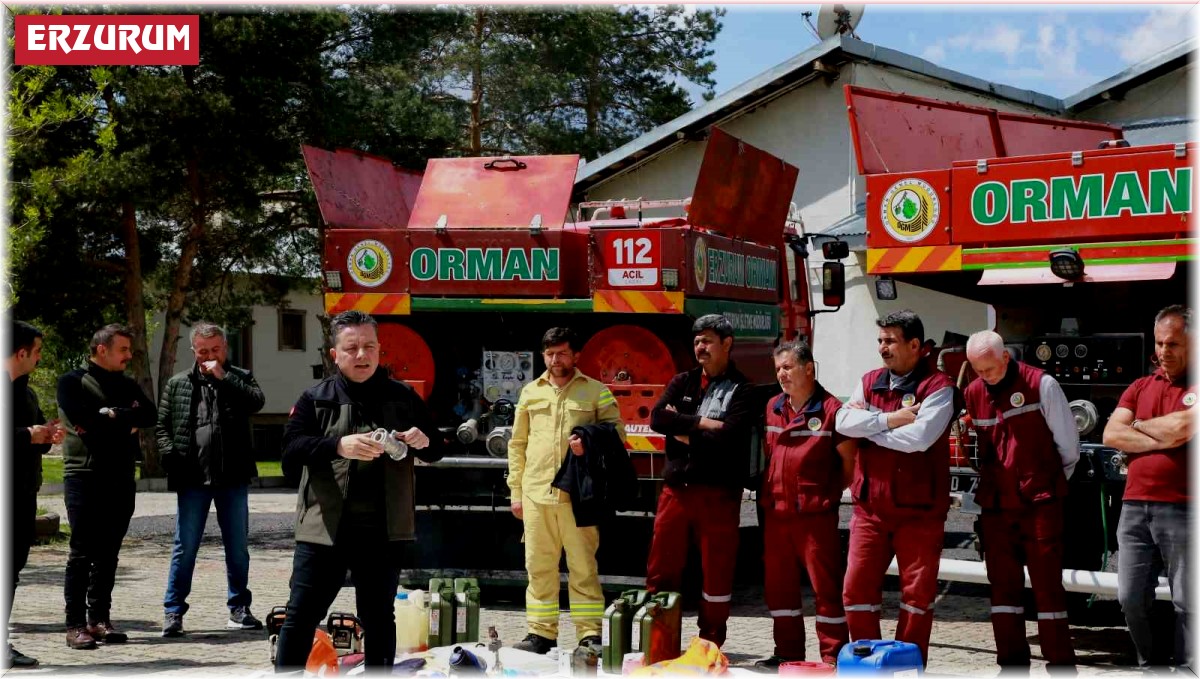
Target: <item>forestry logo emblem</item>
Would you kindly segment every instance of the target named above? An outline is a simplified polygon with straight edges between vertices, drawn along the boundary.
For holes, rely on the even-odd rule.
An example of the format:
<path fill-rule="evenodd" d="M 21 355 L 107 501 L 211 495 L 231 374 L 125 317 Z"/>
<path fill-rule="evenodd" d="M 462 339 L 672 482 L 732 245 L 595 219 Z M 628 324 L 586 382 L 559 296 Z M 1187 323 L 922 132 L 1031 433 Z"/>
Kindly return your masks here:
<path fill-rule="evenodd" d="M 347 268 L 351 278 L 358 284 L 365 287 L 376 287 L 384 283 L 390 275 L 392 267 L 392 255 L 384 244 L 376 240 L 364 240 L 356 244 L 350 251 L 347 261 Z"/>
<path fill-rule="evenodd" d="M 922 180 L 910 177 L 897 182 L 890 187 L 883 198 L 881 209 L 882 222 L 887 232 L 898 241 L 909 243 L 920 241 L 929 235 L 938 221 L 940 214 L 940 204 L 933 186 Z"/>

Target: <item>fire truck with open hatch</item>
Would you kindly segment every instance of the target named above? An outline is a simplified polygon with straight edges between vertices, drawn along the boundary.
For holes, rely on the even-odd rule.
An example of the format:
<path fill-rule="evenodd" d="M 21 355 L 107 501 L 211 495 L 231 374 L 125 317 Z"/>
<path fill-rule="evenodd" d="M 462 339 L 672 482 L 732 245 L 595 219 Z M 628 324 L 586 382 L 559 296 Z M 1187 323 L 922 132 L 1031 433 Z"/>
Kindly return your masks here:
<path fill-rule="evenodd" d="M 859 172 L 866 176 L 866 273 L 874 278 L 878 297 L 896 298 L 896 280 L 988 304 L 992 327 L 1004 337 L 1013 356 L 1056 377 L 1069 400 L 1081 439 L 1081 459 L 1071 479 L 1067 506 L 1066 567 L 1099 571 L 1114 548 L 1125 470 L 1123 454 L 1101 445 L 1102 431 L 1125 387 L 1153 370 L 1153 318 L 1161 307 L 1187 301 L 1192 239 L 1190 224 L 1194 186 L 1195 143 L 1129 147 L 1116 126 L 1043 118 L 849 86 L 844 89 Z M 973 430 L 956 427 L 952 465 L 953 489 L 963 495 L 963 507 L 970 512 L 977 479 Z M 938 348 L 937 363 L 963 387 L 973 378 L 962 348 L 964 337 Z"/>
<path fill-rule="evenodd" d="M 421 393 L 454 450 L 444 461 L 417 471 L 417 505 L 436 508 L 419 514 L 420 531 L 438 545 L 438 566 L 520 569 L 519 542 L 510 535 L 520 527 L 509 515 L 505 457 L 519 391 L 542 372 L 540 338 L 550 326 L 571 326 L 584 343 L 578 368 L 605 383 L 616 397 L 628 434 L 627 446 L 641 480 L 641 507 L 652 509 L 663 466 L 664 438 L 649 429 L 650 410 L 672 375 L 693 365 L 690 325 L 698 315 L 721 312 L 735 325 L 734 360 L 755 383 L 774 384 L 771 348 L 780 337 L 812 336 L 803 231 L 790 203 L 798 171 L 780 159 L 713 128 L 690 199 L 581 202 L 569 213 L 579 160 L 575 155 L 431 159 L 423 174 L 398 168 L 386 159 L 357 152 L 302 148 L 325 225 L 323 267 L 325 311 L 330 315 L 354 308 L 373 314 L 379 322 L 382 364 Z M 633 572 L 644 565 L 651 522 L 643 520 L 631 530 L 645 538 L 601 547 L 601 570 L 607 574 L 606 553 L 625 552 Z M 837 306 L 843 293 L 840 263 L 827 263 L 825 301 Z M 449 537 L 455 533 L 472 535 L 470 548 Z"/>

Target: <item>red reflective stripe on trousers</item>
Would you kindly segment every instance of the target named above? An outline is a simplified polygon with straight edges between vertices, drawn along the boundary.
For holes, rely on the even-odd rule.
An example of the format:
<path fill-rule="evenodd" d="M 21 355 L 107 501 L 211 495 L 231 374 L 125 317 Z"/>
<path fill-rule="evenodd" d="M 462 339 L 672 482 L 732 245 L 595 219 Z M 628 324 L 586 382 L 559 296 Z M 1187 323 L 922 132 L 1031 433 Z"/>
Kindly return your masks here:
<path fill-rule="evenodd" d="M 816 615 L 821 618 L 844 618 L 846 614 L 841 601 L 844 570 L 841 543 L 838 532 L 838 512 L 834 511 L 810 514 L 787 514 L 770 511 L 766 513 L 764 531 L 765 596 L 768 609 L 774 611 L 802 609 L 801 571 L 805 570 L 813 587 Z M 804 623 L 802 615 L 773 616 L 775 655 L 790 660 L 805 660 Z M 817 620 L 815 626 L 822 662 L 833 664 L 841 647 L 849 640 L 847 623 L 830 623 Z"/>
<path fill-rule="evenodd" d="M 697 536 L 701 557 L 703 593 L 713 597 L 727 597 L 731 595 L 737 554 L 741 494 L 734 489 L 706 486 L 664 487 L 659 499 L 647 568 L 646 586 L 649 592 L 680 591 L 691 535 Z M 699 606 L 699 636 L 721 646 L 725 641 L 726 625 L 730 612 L 730 601 L 710 601 L 702 597 Z"/>
<path fill-rule="evenodd" d="M 1062 612 L 1067 610 L 1066 592 L 1062 584 L 1063 505 L 1056 501 L 1013 511 L 985 511 L 982 516 L 980 532 L 991 590 L 992 606 L 1022 607 L 1024 599 L 1024 566 L 1028 568 L 1038 612 Z M 991 616 L 997 651 L 997 663 L 1002 666 L 1026 666 L 1030 664 L 1030 648 L 1026 637 L 1024 615 L 1003 613 Z M 1042 654 L 1050 665 L 1075 666 L 1076 660 L 1067 618 L 1037 620 Z M 1022 552 L 1026 555 L 1024 564 L 1019 556 Z"/>

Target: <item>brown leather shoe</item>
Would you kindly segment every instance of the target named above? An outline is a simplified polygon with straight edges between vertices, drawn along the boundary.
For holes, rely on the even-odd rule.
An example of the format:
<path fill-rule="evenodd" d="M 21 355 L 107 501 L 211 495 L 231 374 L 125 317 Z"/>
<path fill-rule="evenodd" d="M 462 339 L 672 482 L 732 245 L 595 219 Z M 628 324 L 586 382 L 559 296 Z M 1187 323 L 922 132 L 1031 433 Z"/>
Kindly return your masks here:
<path fill-rule="evenodd" d="M 89 650 L 97 648 L 97 644 L 94 638 L 88 632 L 86 627 L 72 627 L 68 629 L 66 637 L 67 646 L 72 649 L 79 650 Z"/>
<path fill-rule="evenodd" d="M 93 624 L 89 624 L 86 631 L 94 640 L 100 642 L 108 644 L 118 644 L 127 642 L 128 638 L 127 634 L 116 630 L 110 621 L 105 620 Z"/>

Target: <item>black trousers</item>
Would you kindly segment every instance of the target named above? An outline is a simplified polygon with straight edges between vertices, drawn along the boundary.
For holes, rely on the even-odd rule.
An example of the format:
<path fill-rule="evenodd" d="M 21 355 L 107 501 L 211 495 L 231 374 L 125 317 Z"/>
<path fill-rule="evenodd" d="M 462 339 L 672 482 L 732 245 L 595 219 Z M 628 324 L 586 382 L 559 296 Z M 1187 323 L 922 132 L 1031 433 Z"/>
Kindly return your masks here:
<path fill-rule="evenodd" d="M 28 488 L 16 489 L 10 483 L 9 492 L 10 514 L 12 524 L 8 541 L 9 595 L 9 607 L 6 614 L 5 623 L 11 620 L 11 613 L 20 571 L 26 565 L 31 546 L 35 540 L 36 492 L 30 492 Z"/>
<path fill-rule="evenodd" d="M 66 566 L 64 590 L 66 621 L 68 628 L 109 620 L 119 551 L 133 514 L 136 490 L 133 476 L 119 478 L 93 473 L 67 475 L 64 479 L 64 497 L 71 529 L 70 548 Z"/>
<path fill-rule="evenodd" d="M 355 588 L 357 615 L 363 627 L 365 664 L 370 667 L 391 667 L 396 651 L 394 604 L 404 543 L 388 541 L 373 531 L 369 536 L 351 529 L 343 522 L 335 546 L 296 542 L 287 614 L 279 635 L 276 657 L 276 672 L 302 670 L 312 649 L 314 635 L 345 582 L 347 571 Z"/>

